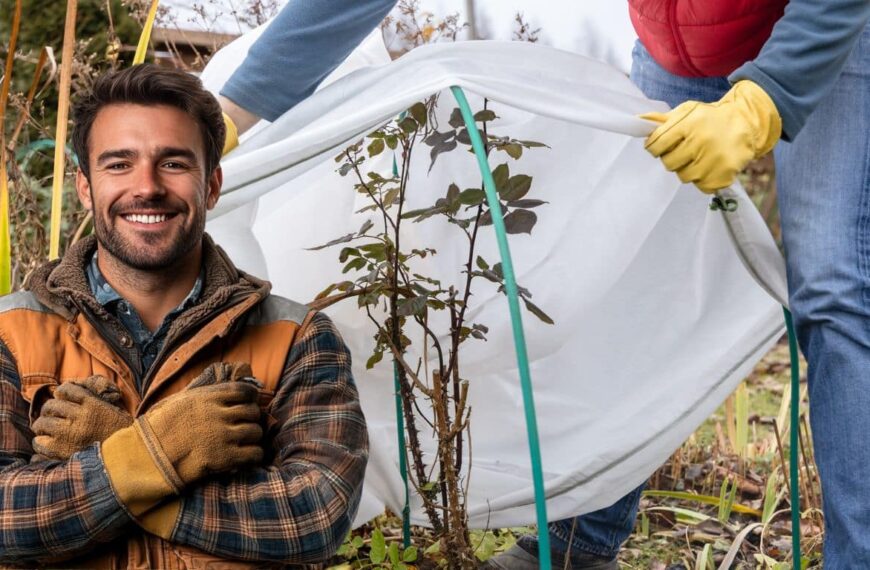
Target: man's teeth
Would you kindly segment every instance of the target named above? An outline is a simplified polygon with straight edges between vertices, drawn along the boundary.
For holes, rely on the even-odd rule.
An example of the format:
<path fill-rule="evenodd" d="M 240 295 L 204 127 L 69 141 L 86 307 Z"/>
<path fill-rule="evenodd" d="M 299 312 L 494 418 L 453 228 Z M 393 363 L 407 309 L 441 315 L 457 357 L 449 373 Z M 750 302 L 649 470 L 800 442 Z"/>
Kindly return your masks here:
<path fill-rule="evenodd" d="M 123 216 L 129 221 L 147 224 L 152 224 L 162 222 L 168 219 L 169 216 L 164 214 L 156 215 L 142 215 L 134 214 L 132 215 Z"/>

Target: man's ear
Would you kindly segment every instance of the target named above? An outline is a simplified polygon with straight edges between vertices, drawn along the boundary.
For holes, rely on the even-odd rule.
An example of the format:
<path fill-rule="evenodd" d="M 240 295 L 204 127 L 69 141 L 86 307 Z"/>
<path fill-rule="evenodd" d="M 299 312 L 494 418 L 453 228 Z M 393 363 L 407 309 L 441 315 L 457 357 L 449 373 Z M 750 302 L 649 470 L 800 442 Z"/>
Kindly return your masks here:
<path fill-rule="evenodd" d="M 77 171 L 75 184 L 78 197 L 84 208 L 91 211 L 93 207 L 91 196 L 91 190 L 90 183 L 87 177 L 80 167 Z"/>
<path fill-rule="evenodd" d="M 219 198 L 223 179 L 222 170 L 219 165 L 212 173 L 207 181 L 207 193 L 206 202 L 207 210 L 212 210 L 215 206 Z"/>

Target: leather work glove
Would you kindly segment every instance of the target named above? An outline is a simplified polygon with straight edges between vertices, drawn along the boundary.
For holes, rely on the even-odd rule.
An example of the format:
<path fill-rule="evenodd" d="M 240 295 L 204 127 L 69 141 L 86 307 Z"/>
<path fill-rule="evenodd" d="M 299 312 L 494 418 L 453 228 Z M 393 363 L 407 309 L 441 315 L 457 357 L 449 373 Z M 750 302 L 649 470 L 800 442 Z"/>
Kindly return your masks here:
<path fill-rule="evenodd" d="M 67 460 L 73 454 L 96 442 L 102 442 L 117 431 L 132 424 L 134 419 L 124 410 L 118 407 L 121 401 L 121 394 L 117 387 L 103 376 L 95 375 L 84 380 L 64 383 L 55 390 L 53 399 L 46 402 L 42 408 L 40 417 L 34 422 L 32 428 L 36 436 L 33 441 L 33 447 L 36 454 L 31 461 L 36 462 L 47 459 Z"/>
<path fill-rule="evenodd" d="M 660 157 L 667 170 L 676 172 L 683 183 L 693 182 L 702 192 L 711 193 L 731 185 L 739 172 L 752 160 L 763 156 L 773 148 L 781 136 L 782 125 L 780 116 L 773 101 L 761 87 L 747 79 L 736 83 L 718 102 L 710 104 L 689 100 L 667 113 L 648 113 L 639 117 L 661 123 L 646 140 L 645 147 L 654 157 Z"/>
<path fill-rule="evenodd" d="M 222 152 L 222 156 L 224 156 L 237 147 L 239 143 L 238 130 L 234 122 L 228 114 L 224 111 L 223 116 L 226 129 L 225 143 Z"/>
<path fill-rule="evenodd" d="M 200 375 L 216 379 L 218 383 L 202 386 L 197 378 L 190 387 L 163 400 L 134 421 L 132 426 L 119 431 L 102 444 L 102 453 L 105 466 L 118 497 L 134 515 L 142 514 L 170 495 L 179 495 L 186 487 L 211 474 L 227 472 L 261 462 L 263 457 L 261 417 L 257 387 L 246 378 L 252 374 L 249 365 L 215 363 Z"/>

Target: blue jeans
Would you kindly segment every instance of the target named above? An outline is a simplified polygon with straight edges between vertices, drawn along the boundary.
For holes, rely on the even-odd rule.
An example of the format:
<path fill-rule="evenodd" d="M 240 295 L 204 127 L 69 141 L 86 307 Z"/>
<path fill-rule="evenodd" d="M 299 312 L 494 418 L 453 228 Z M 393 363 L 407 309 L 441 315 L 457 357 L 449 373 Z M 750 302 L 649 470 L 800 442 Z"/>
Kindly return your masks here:
<path fill-rule="evenodd" d="M 798 340 L 809 365 L 810 414 L 816 458 L 821 475 L 826 534 L 824 552 L 826 570 L 865 568 L 870 564 L 870 432 L 870 26 L 864 30 L 840 78 L 791 143 L 780 142 L 775 149 L 777 187 L 788 278 L 790 308 L 793 313 Z M 662 100 L 674 106 L 686 100 L 716 101 L 730 86 L 724 78 L 687 78 L 671 75 L 652 60 L 647 51 L 638 43 L 633 54 L 632 79 L 648 98 Z"/>

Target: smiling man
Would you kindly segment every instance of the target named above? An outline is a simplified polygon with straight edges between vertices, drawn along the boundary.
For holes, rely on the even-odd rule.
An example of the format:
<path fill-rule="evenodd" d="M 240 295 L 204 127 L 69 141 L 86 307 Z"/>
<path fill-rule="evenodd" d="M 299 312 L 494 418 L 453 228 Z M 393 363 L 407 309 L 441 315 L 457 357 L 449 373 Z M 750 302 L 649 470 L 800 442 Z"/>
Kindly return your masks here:
<path fill-rule="evenodd" d="M 225 134 L 219 105 L 196 78 L 185 73 L 143 65 L 101 77 L 74 109 L 73 145 L 80 160 L 75 186 L 81 202 L 93 215 L 95 234 L 71 246 L 63 258 L 35 270 L 24 291 L 0 299 L 0 563 L 17 567 L 50 566 L 100 568 L 267 568 L 322 561 L 337 549 L 349 529 L 359 501 L 367 455 L 367 437 L 346 347 L 328 317 L 269 293 L 270 285 L 237 269 L 204 232 L 206 212 L 217 204 L 222 180 L 219 162 Z"/>

